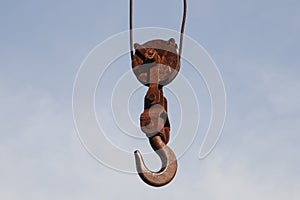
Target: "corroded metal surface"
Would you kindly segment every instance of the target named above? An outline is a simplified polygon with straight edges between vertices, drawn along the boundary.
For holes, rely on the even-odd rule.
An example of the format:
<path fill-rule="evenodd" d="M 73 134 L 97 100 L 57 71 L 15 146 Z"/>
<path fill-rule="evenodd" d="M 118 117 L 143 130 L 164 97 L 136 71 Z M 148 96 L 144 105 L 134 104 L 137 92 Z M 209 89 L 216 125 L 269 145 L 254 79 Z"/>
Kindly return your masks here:
<path fill-rule="evenodd" d="M 134 47 L 136 51 L 133 56 L 132 67 L 135 74 L 139 81 L 143 84 L 148 86 L 150 82 L 151 83 L 157 83 L 162 86 L 163 86 L 169 83 L 174 79 L 178 72 L 180 68 L 179 59 L 177 52 L 177 45 L 172 37 L 169 41 L 161 40 L 153 40 L 146 43 L 142 45 L 135 43 Z M 157 73 L 157 80 L 151 81 L 150 78 L 150 74 L 153 76 L 153 73 Z M 149 74 L 149 68 L 157 68 L 153 72 Z"/>
<path fill-rule="evenodd" d="M 141 179 L 149 185 L 159 187 L 168 184 L 175 176 L 177 169 L 177 161 L 174 152 L 167 146 L 170 136 L 170 123 L 168 118 L 167 105 L 167 101 L 163 94 L 163 87 L 172 81 L 178 73 L 180 69 L 180 62 L 182 50 L 183 38 L 186 16 L 187 4 L 186 0 L 183 0 L 183 15 L 181 29 L 179 48 L 177 53 L 177 45 L 174 39 L 172 38 L 166 41 L 158 39 L 149 41 L 141 45 L 137 43 L 133 45 L 133 25 L 132 21 L 133 11 L 133 0 L 130 0 L 130 16 L 129 20 L 130 32 L 130 52 L 132 63 L 132 69 L 138 80 L 144 85 L 149 87 L 144 102 L 144 110 L 140 117 L 140 123 L 141 129 L 149 139 L 151 146 L 156 152 L 160 158 L 162 163 L 161 169 L 157 172 L 150 171 L 146 166 L 139 151 L 134 152 L 137 170 Z"/>
<path fill-rule="evenodd" d="M 147 42 L 143 45 L 135 44 L 135 54 L 133 55 L 132 66 L 134 73 L 139 81 L 143 84 L 149 87 L 144 100 L 144 110 L 140 117 L 140 123 L 141 129 L 149 139 L 151 146 L 156 152 L 160 158 L 162 163 L 161 169 L 157 172 L 150 171 L 145 165 L 141 155 L 139 151 L 135 151 L 136 166 L 140 177 L 145 182 L 150 185 L 159 187 L 168 184 L 174 177 L 177 170 L 177 161 L 174 153 L 166 144 L 168 143 L 170 136 L 170 123 L 168 118 L 167 105 L 167 101 L 163 94 L 163 86 L 171 82 L 177 74 L 179 69 L 179 57 L 177 53 L 177 45 L 172 37 L 169 41 L 159 40 L 154 40 Z"/>

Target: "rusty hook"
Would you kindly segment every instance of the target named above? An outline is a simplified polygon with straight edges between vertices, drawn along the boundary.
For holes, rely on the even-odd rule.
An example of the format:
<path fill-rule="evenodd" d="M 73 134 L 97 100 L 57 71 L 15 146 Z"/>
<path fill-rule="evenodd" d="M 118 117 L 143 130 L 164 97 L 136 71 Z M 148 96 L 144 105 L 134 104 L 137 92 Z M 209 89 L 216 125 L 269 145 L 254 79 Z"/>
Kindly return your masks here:
<path fill-rule="evenodd" d="M 158 187 L 163 186 L 169 183 L 174 177 L 176 173 L 177 169 L 177 162 L 176 157 L 173 151 L 167 146 L 159 135 L 157 135 L 150 138 L 149 139 L 150 143 L 152 147 L 160 157 L 162 164 L 162 165 L 161 169 L 157 172 L 150 171 L 145 165 L 142 156 L 138 150 L 137 149 L 134 153 L 136 162 L 136 167 L 139 175 L 141 179 L 149 185 Z"/>

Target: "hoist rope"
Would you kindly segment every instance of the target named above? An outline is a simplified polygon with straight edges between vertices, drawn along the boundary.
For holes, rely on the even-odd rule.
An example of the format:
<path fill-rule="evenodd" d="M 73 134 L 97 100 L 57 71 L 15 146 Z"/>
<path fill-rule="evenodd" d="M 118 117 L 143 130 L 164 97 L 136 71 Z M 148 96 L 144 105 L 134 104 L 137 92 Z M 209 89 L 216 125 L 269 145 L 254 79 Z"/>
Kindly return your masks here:
<path fill-rule="evenodd" d="M 181 57 L 182 51 L 183 39 L 185 27 L 186 18 L 187 4 L 186 0 L 183 0 L 183 15 L 181 27 L 180 37 L 179 52 L 179 57 Z M 133 18 L 133 0 L 130 0 L 130 9 L 129 18 L 130 36 L 130 53 L 132 59 L 133 57 Z"/>

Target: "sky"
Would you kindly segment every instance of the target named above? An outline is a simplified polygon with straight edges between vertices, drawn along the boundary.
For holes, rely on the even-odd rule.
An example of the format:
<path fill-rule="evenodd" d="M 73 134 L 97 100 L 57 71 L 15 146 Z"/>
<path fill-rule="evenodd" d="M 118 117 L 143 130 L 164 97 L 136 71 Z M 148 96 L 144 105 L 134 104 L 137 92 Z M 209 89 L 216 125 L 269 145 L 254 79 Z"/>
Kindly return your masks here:
<path fill-rule="evenodd" d="M 186 27 L 186 33 L 205 48 L 218 67 L 223 79 L 227 97 L 227 112 L 225 125 L 220 140 L 209 156 L 202 160 L 198 158 L 199 148 L 203 140 L 202 123 L 198 126 L 200 130 L 192 145 L 178 161 L 179 167 L 175 179 L 167 186 L 160 188 L 152 188 L 143 183 L 136 174 L 121 173 L 103 165 L 93 158 L 82 145 L 78 137 L 73 119 L 72 108 L 72 98 L 73 84 L 81 64 L 92 49 L 109 37 L 128 29 L 128 2 L 124 0 L 108 1 L 40 1 L 34 0 L 18 1 L 0 1 L 1 44 L 0 50 L 0 198 L 8 200 L 31 199 L 58 199 L 62 200 L 101 199 L 181 199 L 234 200 L 247 199 L 264 200 L 268 199 L 277 200 L 286 199 L 295 200 L 300 198 L 300 156 L 300 132 L 300 78 L 299 58 L 300 46 L 300 2 L 295 0 L 209 1 L 188 1 L 188 13 Z M 158 27 L 179 30 L 182 10 L 182 2 L 152 0 L 154 1 L 134 1 L 134 24 L 135 28 L 150 27 Z M 209 114 L 205 109 L 208 94 L 202 91 L 198 84 L 203 84 L 203 80 L 191 77 L 189 81 L 196 91 L 205 124 Z M 130 102 L 137 102 L 137 107 L 131 106 L 129 112 L 133 120 L 138 120 L 146 88 L 139 90 Z M 147 140 L 125 142 L 122 147 L 129 151 L 148 145 Z M 131 67 L 129 57 L 124 56 L 121 61 L 114 63 L 113 66 Z M 179 104 L 170 92 L 166 92 L 171 110 Z M 176 132 L 178 124 L 172 125 L 172 121 L 179 121 L 178 111 L 170 112 L 171 124 Z M 120 146 L 124 142 L 111 135 L 111 140 Z M 190 77 L 189 71 L 182 66 L 182 73 Z M 103 112 L 100 104 L 97 108 L 99 113 Z M 112 73 L 118 68 L 112 66 Z"/>

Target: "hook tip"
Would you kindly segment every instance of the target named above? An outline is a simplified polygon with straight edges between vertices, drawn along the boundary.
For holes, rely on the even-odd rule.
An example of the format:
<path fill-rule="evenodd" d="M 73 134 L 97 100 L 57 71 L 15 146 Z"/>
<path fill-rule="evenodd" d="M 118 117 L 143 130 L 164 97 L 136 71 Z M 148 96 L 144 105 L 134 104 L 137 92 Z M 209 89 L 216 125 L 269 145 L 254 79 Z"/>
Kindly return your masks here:
<path fill-rule="evenodd" d="M 140 151 L 136 150 L 135 149 L 134 153 L 136 165 L 136 170 L 137 168 L 138 173 L 143 173 L 143 172 L 145 169 L 144 165 L 145 167 L 145 165 L 143 161 L 142 155 L 141 155 Z"/>

